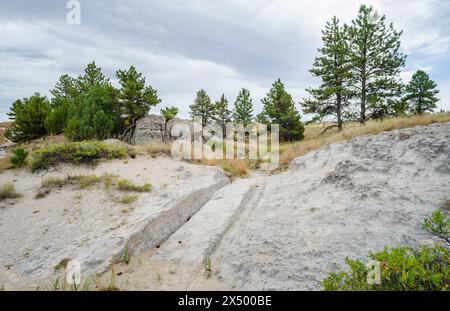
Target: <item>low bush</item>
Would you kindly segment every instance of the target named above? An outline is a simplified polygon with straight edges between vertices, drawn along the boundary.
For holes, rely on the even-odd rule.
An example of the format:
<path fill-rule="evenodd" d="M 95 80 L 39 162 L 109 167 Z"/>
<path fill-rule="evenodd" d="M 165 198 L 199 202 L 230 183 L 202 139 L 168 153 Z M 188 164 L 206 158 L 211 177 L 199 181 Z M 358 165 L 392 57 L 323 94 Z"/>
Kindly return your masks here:
<path fill-rule="evenodd" d="M 12 153 L 10 160 L 11 164 L 13 168 L 19 168 L 27 165 L 27 163 L 28 151 L 23 148 L 16 148 Z"/>
<path fill-rule="evenodd" d="M 126 147 L 118 146 L 111 146 L 99 141 L 84 141 L 80 142 L 76 142 L 50 145 L 50 146 L 42 148 L 33 153 L 30 163 L 32 171 L 44 170 L 56 166 L 61 163 L 84 164 L 95 164 L 101 159 L 106 159 L 123 158 L 127 156 L 127 151 Z"/>
<path fill-rule="evenodd" d="M 450 247 L 450 218 L 445 213 L 440 210 L 436 210 L 430 217 L 425 220 L 422 226 L 422 229 L 428 232 L 437 236 L 445 243 Z"/>
<path fill-rule="evenodd" d="M 434 246 L 422 246 L 416 249 L 405 247 L 386 249 L 384 251 L 369 255 L 369 258 L 380 263 L 381 281 L 379 285 L 375 284 L 369 284 L 367 281 L 368 269 L 364 263 L 360 260 L 352 260 L 347 257 L 346 262 L 350 268 L 350 272 L 343 272 L 331 273 L 323 282 L 324 289 L 329 291 L 433 291 L 450 290 L 450 251 L 443 247 L 436 245 Z"/>
<path fill-rule="evenodd" d="M 369 268 L 360 260 L 353 260 L 346 257 L 346 263 L 350 268 L 350 272 L 342 271 L 335 273 L 331 273 L 323 282 L 324 289 L 330 291 L 372 291 L 376 290 L 383 291 L 450 291 L 450 252 L 449 245 L 450 218 L 438 209 L 429 218 L 425 219 L 422 229 L 438 237 L 447 245 L 443 246 L 437 244 L 433 246 L 425 245 L 419 247 L 415 249 L 409 247 L 387 248 L 383 251 L 376 253 L 370 253 L 368 257 L 378 263 L 380 268 L 380 280 L 379 284 L 369 284 L 368 280 Z"/>

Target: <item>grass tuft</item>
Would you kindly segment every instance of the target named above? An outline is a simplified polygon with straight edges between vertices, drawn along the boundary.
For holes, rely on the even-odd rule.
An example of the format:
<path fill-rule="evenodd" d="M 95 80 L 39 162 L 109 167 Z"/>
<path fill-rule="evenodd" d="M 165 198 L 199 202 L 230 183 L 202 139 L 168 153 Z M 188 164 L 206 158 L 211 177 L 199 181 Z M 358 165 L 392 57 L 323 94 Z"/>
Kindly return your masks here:
<path fill-rule="evenodd" d="M 20 193 L 16 192 L 14 184 L 11 182 L 7 182 L 1 185 L 0 186 L 0 201 L 8 199 L 13 199 L 18 198 L 22 196 Z"/>
<path fill-rule="evenodd" d="M 141 192 L 148 192 L 152 190 L 152 185 L 149 183 L 145 183 L 142 185 L 138 185 L 134 184 L 130 181 L 126 179 L 121 179 L 123 180 L 119 180 L 118 185 L 118 189 L 122 191 Z"/>
<path fill-rule="evenodd" d="M 124 195 L 118 199 L 118 202 L 124 204 L 130 204 L 136 202 L 139 196 L 137 195 L 130 195 L 126 194 Z"/>
<path fill-rule="evenodd" d="M 64 269 L 68 266 L 67 265 L 71 260 L 71 258 L 65 258 L 61 260 L 54 268 L 55 271 L 62 270 L 60 269 Z"/>

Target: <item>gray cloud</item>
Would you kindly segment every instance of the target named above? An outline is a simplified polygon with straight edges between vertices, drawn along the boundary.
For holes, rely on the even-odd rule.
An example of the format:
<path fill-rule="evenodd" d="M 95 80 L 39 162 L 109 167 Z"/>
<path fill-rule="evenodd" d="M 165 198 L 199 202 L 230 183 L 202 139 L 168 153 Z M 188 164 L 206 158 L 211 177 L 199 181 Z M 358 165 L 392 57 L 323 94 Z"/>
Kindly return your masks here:
<path fill-rule="evenodd" d="M 304 88 L 318 83 L 308 72 L 320 43 L 321 27 L 335 14 L 348 22 L 357 12 L 359 1 L 353 0 L 343 2 L 338 0 L 318 1 L 271 1 L 267 0 L 253 1 L 224 0 L 214 1 L 193 0 L 189 1 L 138 0 L 118 1 L 80 0 L 82 7 L 82 25 L 67 25 L 66 20 L 66 0 L 2 2 L 0 13 L 0 104 L 0 119 L 5 119 L 9 105 L 16 99 L 28 96 L 36 91 L 47 94 L 61 74 L 68 73 L 74 75 L 81 74 L 86 64 L 94 59 L 114 81 L 115 70 L 134 65 L 148 77 L 148 82 L 158 89 L 164 105 L 177 105 L 185 116 L 197 90 L 203 87 L 215 100 L 223 91 L 232 101 L 241 87 L 246 87 L 251 90 L 257 110 L 261 109 L 259 101 L 276 78 L 280 77 L 298 102 L 304 95 Z M 431 74 L 442 86 L 450 84 L 449 75 L 438 70 L 440 64 L 447 63 L 450 32 L 447 28 L 450 12 L 447 1 L 422 0 L 402 1 L 368 0 L 399 28 L 405 30 L 403 45 L 409 56 L 405 77 L 418 67 L 428 67 Z M 441 104 L 449 109 L 448 97 Z"/>

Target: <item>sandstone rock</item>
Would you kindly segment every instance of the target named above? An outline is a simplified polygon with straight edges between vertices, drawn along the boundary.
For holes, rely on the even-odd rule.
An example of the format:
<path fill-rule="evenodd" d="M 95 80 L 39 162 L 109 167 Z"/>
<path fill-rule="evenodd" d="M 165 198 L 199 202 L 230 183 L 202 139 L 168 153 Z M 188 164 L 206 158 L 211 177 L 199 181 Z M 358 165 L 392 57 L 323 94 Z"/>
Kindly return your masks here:
<path fill-rule="evenodd" d="M 180 136 L 172 136 L 171 133 L 172 129 L 174 125 L 179 124 L 184 124 L 188 126 L 192 129 L 191 121 L 177 118 L 172 119 L 166 122 L 166 120 L 163 116 L 157 115 L 149 115 L 145 117 L 140 119 L 136 123 L 136 127 L 132 137 L 127 137 L 128 141 L 133 144 L 144 144 L 154 142 L 169 142 L 174 140 Z"/>

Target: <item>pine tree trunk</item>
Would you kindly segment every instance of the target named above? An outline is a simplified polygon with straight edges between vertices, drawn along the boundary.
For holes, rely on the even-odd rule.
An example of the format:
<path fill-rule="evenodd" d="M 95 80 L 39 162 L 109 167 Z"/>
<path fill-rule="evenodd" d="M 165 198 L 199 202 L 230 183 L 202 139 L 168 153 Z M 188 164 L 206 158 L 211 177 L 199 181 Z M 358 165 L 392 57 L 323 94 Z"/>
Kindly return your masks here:
<path fill-rule="evenodd" d="M 360 123 L 364 125 L 366 121 L 366 103 L 367 79 L 366 75 L 367 59 L 367 36 L 365 36 L 364 39 L 363 60 L 362 65 L 361 78 L 362 76 L 361 83 L 361 98 L 360 117 Z"/>
<path fill-rule="evenodd" d="M 343 122 L 342 121 L 342 97 L 340 93 L 338 93 L 337 96 L 336 111 L 337 109 L 337 123 L 339 133 L 341 131 L 342 131 Z"/>
<path fill-rule="evenodd" d="M 360 116 L 360 122 L 361 124 L 365 124 L 366 118 L 366 80 L 364 77 L 362 80 L 362 90 L 361 97 Z"/>

